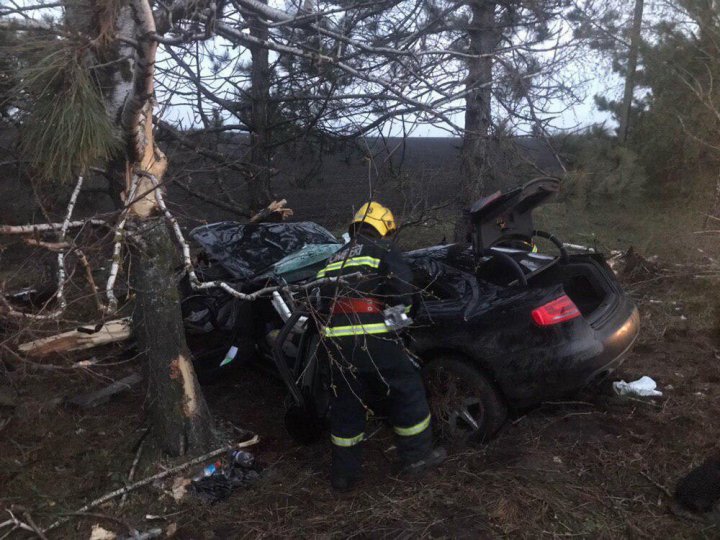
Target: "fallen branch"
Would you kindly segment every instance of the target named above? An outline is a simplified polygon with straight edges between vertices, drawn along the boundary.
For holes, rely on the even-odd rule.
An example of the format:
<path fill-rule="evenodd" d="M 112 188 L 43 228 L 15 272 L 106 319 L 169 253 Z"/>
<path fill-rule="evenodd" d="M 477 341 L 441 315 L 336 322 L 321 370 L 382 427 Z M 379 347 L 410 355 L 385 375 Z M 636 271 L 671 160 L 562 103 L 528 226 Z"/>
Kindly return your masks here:
<path fill-rule="evenodd" d="M 45 223 L 47 224 L 29 225 L 0 225 L 0 235 L 33 234 L 43 232 L 50 232 L 62 230 L 66 223 Z M 107 221 L 100 219 L 87 219 L 67 222 L 66 228 L 74 228 L 83 227 L 87 225 L 104 226 L 110 225 Z"/>
<path fill-rule="evenodd" d="M 127 482 L 129 483 L 133 481 L 136 469 L 140 459 L 149 430 L 147 428 L 145 432 L 142 436 L 139 444 L 132 464 L 130 470 L 128 474 L 128 478 Z M 119 506 L 123 507 L 126 501 L 127 497 L 127 493 L 122 495 Z"/>
<path fill-rule="evenodd" d="M 58 266 L 58 275 L 57 277 L 58 283 L 56 295 L 59 305 L 57 310 L 58 314 L 64 312 L 67 307 L 67 301 L 64 293 L 66 276 L 65 260 L 66 250 L 60 250 L 57 256 Z M 65 241 L 70 221 L 84 180 L 84 176 L 78 176 L 78 180 L 69 200 L 64 221 L 61 229 L 58 235 L 58 243 L 66 243 Z"/>
<path fill-rule="evenodd" d="M 17 310 L 10 304 L 5 296 L 0 292 L 0 304 L 4 308 L 1 312 L 5 315 L 23 319 L 38 320 L 52 320 L 57 318 L 59 314 L 58 312 L 53 312 L 46 314 L 35 314 Z"/>
<path fill-rule="evenodd" d="M 81 394 L 65 400 L 65 405 L 84 409 L 88 409 L 107 402 L 115 395 L 128 390 L 140 383 L 143 377 L 138 373 L 134 373 L 97 391 Z"/>
<path fill-rule="evenodd" d="M 10 519 L 4 522 L 0 523 L 0 529 L 8 526 L 13 525 L 13 530 L 20 529 L 30 532 L 37 533 L 31 526 L 17 519 L 10 509 L 6 509 L 7 513 L 10 515 Z"/>
<path fill-rule="evenodd" d="M 92 290 L 97 309 L 101 313 L 105 312 L 106 308 L 99 296 L 99 289 L 92 274 L 92 269 L 88 260 L 83 251 L 76 248 L 75 251 L 85 271 L 86 278 Z"/>
<path fill-rule="evenodd" d="M 36 369 L 56 372 L 61 371 L 66 372 L 74 370 L 74 369 L 88 367 L 85 365 L 80 365 L 77 363 L 72 366 L 59 366 L 48 364 L 43 364 L 31 361 L 22 357 L 5 344 L 0 344 L 1 347 L 16 360 L 24 364 L 26 364 Z"/>
<path fill-rule="evenodd" d="M 48 242 L 42 241 L 32 238 L 26 238 L 22 241 L 28 245 L 35 247 L 41 247 L 49 250 L 50 251 L 58 251 L 65 250 L 70 248 L 70 244 L 66 242 Z"/>
<path fill-rule="evenodd" d="M 259 223 L 273 214 L 279 214 L 280 219 L 284 220 L 293 215 L 293 210 L 284 206 L 288 203 L 285 199 L 278 201 L 273 201 L 265 208 L 256 214 L 250 219 L 250 223 Z"/>
<path fill-rule="evenodd" d="M 122 216 L 115 230 L 113 240 L 114 244 L 111 267 L 106 284 L 107 312 L 111 313 L 116 311 L 118 303 L 118 299 L 114 293 L 114 288 L 120 266 L 121 259 L 122 243 L 124 233 L 124 229 L 130 207 L 129 203 L 133 201 L 139 182 L 134 178 L 126 200 L 126 205 L 122 212 Z"/>
<path fill-rule="evenodd" d="M 249 440 L 239 443 L 229 444 L 203 455 L 177 466 L 114 491 L 94 500 L 71 514 L 77 514 L 85 512 L 119 496 L 167 477 L 171 476 L 188 468 L 202 463 L 210 459 L 233 449 L 245 448 L 259 443 L 259 436 L 256 435 Z M 70 517 L 65 517 L 57 520 L 42 531 L 46 533 L 69 521 Z"/>
<path fill-rule="evenodd" d="M 131 326 L 129 317 L 106 322 L 99 327 L 89 328 L 81 327 L 75 330 L 24 343 L 19 346 L 18 350 L 31 356 L 40 357 L 53 353 L 88 349 L 98 346 L 129 339 L 131 335 Z"/>
<path fill-rule="evenodd" d="M 33 519 L 28 510 L 22 507 L 16 507 L 17 510 L 22 512 L 22 513 L 25 518 L 27 523 L 41 540 L 48 540 L 44 533 L 42 531 L 36 524 Z"/>

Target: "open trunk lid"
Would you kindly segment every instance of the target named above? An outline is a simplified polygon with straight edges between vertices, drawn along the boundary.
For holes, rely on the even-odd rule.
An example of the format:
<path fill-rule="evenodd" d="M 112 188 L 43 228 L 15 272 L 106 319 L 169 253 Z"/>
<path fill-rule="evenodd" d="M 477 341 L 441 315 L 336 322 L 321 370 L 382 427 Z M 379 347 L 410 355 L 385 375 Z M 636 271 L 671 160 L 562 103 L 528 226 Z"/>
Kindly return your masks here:
<path fill-rule="evenodd" d="M 520 187 L 515 188 L 503 193 L 499 191 L 489 196 L 479 200 L 470 208 L 470 220 L 472 227 L 472 242 L 476 255 L 480 256 L 486 250 L 494 246 L 503 245 L 510 247 L 516 242 L 531 243 L 534 233 L 532 211 L 539 206 L 547 202 L 558 193 L 560 186 L 559 178 L 537 178 Z"/>

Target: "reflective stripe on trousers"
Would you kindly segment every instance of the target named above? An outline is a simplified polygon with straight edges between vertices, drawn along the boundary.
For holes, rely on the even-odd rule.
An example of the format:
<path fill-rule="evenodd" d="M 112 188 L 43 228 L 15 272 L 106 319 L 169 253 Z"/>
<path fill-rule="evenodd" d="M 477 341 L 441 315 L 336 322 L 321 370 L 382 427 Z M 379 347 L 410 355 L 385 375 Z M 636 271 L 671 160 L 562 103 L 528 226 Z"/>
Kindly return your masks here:
<path fill-rule="evenodd" d="M 330 338 L 337 337 L 344 337 L 358 335 L 369 335 L 386 333 L 390 331 L 390 330 L 384 322 L 382 323 L 376 323 L 352 325 L 325 327 L 322 330 L 323 335 Z"/>
<path fill-rule="evenodd" d="M 331 434 L 331 442 L 335 445 L 341 447 L 351 447 L 356 445 L 363 441 L 365 434 L 361 432 L 359 435 L 352 437 L 341 437 Z"/>
<path fill-rule="evenodd" d="M 431 415 L 429 415 L 418 423 L 412 426 L 406 427 L 399 427 L 395 426 L 394 429 L 395 433 L 401 436 L 405 436 L 406 437 L 418 435 L 424 431 L 429 427 L 431 419 Z"/>

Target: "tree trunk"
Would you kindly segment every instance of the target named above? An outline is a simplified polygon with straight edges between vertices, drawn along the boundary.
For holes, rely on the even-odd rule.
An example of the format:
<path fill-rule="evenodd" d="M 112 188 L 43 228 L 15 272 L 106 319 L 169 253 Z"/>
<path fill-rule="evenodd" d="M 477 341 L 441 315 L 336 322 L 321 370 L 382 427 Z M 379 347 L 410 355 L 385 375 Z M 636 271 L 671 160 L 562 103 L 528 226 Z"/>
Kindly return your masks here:
<path fill-rule="evenodd" d="M 252 130 L 250 138 L 251 148 L 250 162 L 255 166 L 254 176 L 248 187 L 248 204 L 252 215 L 261 210 L 272 200 L 270 189 L 271 170 L 272 160 L 271 141 L 272 133 L 270 123 L 269 106 L 271 79 L 271 71 L 269 65 L 269 49 L 253 45 L 250 49 L 252 61 L 251 72 L 251 86 L 250 93 L 252 102 L 250 123 Z M 250 16 L 248 20 L 251 36 L 266 41 L 269 36 L 267 27 L 257 16 Z M 260 0 L 266 5 L 268 0 Z"/>
<path fill-rule="evenodd" d="M 630 117 L 635 85 L 635 80 L 641 35 L 644 0 L 635 0 L 632 31 L 628 58 L 627 71 L 625 81 L 622 111 L 618 133 L 620 142 L 624 144 L 627 140 L 629 128 Z"/>
<path fill-rule="evenodd" d="M 145 356 L 150 399 L 149 409 L 153 424 L 153 434 L 159 446 L 172 455 L 205 452 L 213 443 L 212 423 L 210 414 L 195 375 L 185 337 L 174 270 L 177 252 L 160 211 L 156 190 L 160 190 L 168 164 L 167 158 L 155 143 L 153 128 L 154 67 L 158 42 L 144 38 L 156 32 L 154 16 L 148 0 L 130 0 L 128 8 L 120 11 L 116 27 L 135 37 L 139 45 L 134 50 L 132 77 L 117 77 L 109 108 L 119 107 L 118 122 L 126 141 L 124 178 L 126 203 L 131 202 L 128 214 L 135 228 L 134 265 L 131 279 L 137 304 L 132 323 Z"/>
<path fill-rule="evenodd" d="M 161 217 L 135 221 L 136 225 L 132 287 L 136 295 L 136 302 L 133 317 L 133 328 L 141 350 L 146 354 L 145 370 L 148 383 L 148 405 L 155 438 L 163 450 L 174 456 L 207 451 L 213 442 L 212 419 L 193 369 L 182 322 L 177 284 L 178 277 L 173 270 L 177 267 L 177 252 L 165 222 Z"/>
<path fill-rule="evenodd" d="M 497 30 L 495 26 L 496 3 L 484 0 L 473 0 L 470 4 L 473 17 L 467 29 L 470 44 L 469 52 L 478 56 L 467 60 L 467 70 L 466 87 L 472 89 L 465 97 L 465 121 L 461 160 L 461 181 L 457 203 L 462 210 L 485 190 L 496 188 L 488 160 L 492 119 L 491 109 L 492 87 L 492 59 L 490 55 L 497 47 Z M 455 241 L 463 241 L 466 231 L 465 217 L 463 214 L 455 225 Z"/>

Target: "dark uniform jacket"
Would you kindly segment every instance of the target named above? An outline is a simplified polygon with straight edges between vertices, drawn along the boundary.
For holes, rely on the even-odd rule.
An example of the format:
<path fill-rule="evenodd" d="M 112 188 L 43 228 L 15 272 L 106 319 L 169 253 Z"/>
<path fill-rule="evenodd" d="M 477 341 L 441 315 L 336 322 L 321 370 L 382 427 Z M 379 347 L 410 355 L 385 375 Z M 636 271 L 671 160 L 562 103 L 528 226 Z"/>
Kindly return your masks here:
<path fill-rule="evenodd" d="M 385 326 L 382 309 L 401 304 L 411 306 L 413 290 L 411 270 L 396 247 L 386 240 L 358 235 L 329 259 L 327 265 L 317 273 L 317 278 L 345 276 L 353 274 L 362 274 L 358 277 L 348 278 L 348 283 L 329 283 L 322 286 L 323 310 L 330 317 L 323 333 L 327 337 L 343 337 L 347 336 L 388 333 L 389 329 Z"/>

